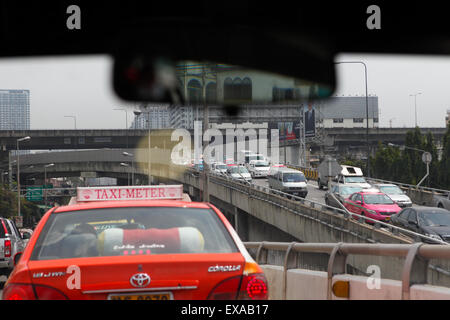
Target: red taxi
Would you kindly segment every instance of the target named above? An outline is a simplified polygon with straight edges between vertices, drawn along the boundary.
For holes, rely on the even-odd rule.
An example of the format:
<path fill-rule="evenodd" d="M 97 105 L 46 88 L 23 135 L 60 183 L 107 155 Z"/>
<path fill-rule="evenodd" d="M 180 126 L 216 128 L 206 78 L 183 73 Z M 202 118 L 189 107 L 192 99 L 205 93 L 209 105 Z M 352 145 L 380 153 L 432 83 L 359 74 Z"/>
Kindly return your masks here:
<path fill-rule="evenodd" d="M 2 299 L 101 299 L 134 300 L 205 299 L 268 299 L 267 282 L 261 269 L 250 256 L 233 228 L 221 212 L 209 203 L 183 201 L 182 185 L 78 188 L 76 200 L 72 199 L 68 206 L 54 207 L 46 213 L 36 228 L 27 246 L 4 287 Z"/>

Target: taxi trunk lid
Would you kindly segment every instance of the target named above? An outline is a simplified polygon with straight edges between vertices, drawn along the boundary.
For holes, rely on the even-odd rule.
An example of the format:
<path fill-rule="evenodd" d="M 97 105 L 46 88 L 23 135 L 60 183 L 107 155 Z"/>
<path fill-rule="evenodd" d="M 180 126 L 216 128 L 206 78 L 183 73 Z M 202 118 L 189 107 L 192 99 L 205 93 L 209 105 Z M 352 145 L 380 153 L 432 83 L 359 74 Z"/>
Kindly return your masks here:
<path fill-rule="evenodd" d="M 209 254 L 204 253 L 200 254 L 171 254 L 124 256 L 66 259 L 61 260 L 29 261 L 30 275 L 34 284 L 48 286 L 56 289 L 70 299 L 193 299 L 206 299 L 215 286 L 226 279 L 242 275 L 244 268 L 245 261 L 241 253 L 217 253 Z"/>

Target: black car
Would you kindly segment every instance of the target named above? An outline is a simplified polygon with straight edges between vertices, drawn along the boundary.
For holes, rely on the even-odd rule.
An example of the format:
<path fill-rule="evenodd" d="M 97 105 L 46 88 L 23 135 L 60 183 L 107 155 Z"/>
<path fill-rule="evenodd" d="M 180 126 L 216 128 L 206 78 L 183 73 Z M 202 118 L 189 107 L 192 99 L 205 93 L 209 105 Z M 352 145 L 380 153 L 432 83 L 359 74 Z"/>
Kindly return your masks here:
<path fill-rule="evenodd" d="M 395 225 L 412 231 L 418 233 L 443 241 L 450 242 L 450 211 L 441 208 L 431 207 L 419 207 L 405 208 L 391 217 L 391 222 Z M 424 242 L 432 242 L 431 240 L 423 239 Z"/>

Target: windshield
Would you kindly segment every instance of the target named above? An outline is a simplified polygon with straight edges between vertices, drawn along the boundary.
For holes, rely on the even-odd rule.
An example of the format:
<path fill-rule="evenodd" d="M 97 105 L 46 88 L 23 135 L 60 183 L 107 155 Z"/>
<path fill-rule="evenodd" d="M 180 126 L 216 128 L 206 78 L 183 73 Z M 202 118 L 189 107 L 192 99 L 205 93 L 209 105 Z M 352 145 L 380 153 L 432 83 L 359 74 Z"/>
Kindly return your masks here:
<path fill-rule="evenodd" d="M 236 252 L 235 246 L 216 214 L 209 209 L 184 208 L 148 207 L 142 208 L 134 207 L 132 208 L 114 208 L 65 212 L 52 215 L 44 231 L 40 236 L 32 254 L 33 260 L 46 260 L 66 258 L 112 256 L 139 254 L 146 254 L 211 253 Z"/>
<path fill-rule="evenodd" d="M 283 173 L 283 182 L 306 182 L 306 180 L 303 174 L 299 173 Z"/>
<path fill-rule="evenodd" d="M 402 195 L 404 194 L 402 190 L 399 187 L 395 186 L 382 186 L 378 188 L 383 192 L 389 195 Z"/>
<path fill-rule="evenodd" d="M 244 167 L 234 167 L 231 169 L 231 173 L 239 173 L 241 174 L 248 173 L 248 170 Z"/>
<path fill-rule="evenodd" d="M 367 183 L 366 180 L 362 177 L 345 177 L 345 183 Z"/>
<path fill-rule="evenodd" d="M 394 204 L 394 203 L 387 195 L 383 194 L 366 194 L 363 196 L 365 204 Z"/>
<path fill-rule="evenodd" d="M 227 165 L 223 164 L 219 165 L 216 165 L 215 168 L 221 170 L 226 170 L 227 169 Z"/>
<path fill-rule="evenodd" d="M 266 162 L 258 162 L 253 165 L 256 167 L 267 167 L 270 165 Z"/>
<path fill-rule="evenodd" d="M 358 192 L 362 190 L 362 188 L 358 187 L 340 187 L 339 189 L 339 193 L 343 195 L 349 195 Z"/>
<path fill-rule="evenodd" d="M 423 222 L 425 226 L 435 227 L 436 226 L 450 226 L 450 213 L 445 213 L 437 212 L 431 213 L 433 212 L 423 212 L 425 213 L 420 213 L 419 216 Z"/>

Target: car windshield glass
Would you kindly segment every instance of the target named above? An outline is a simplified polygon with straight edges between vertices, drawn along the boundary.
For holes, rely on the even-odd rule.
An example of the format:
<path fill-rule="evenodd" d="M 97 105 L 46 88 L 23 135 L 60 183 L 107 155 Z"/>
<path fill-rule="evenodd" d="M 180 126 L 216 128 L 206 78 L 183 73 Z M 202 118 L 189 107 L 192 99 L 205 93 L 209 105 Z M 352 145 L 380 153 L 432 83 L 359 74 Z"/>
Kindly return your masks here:
<path fill-rule="evenodd" d="M 378 188 L 383 192 L 389 195 L 402 195 L 403 193 L 403 192 L 399 187 L 395 186 L 382 186 Z"/>
<path fill-rule="evenodd" d="M 421 213 L 420 216 L 425 226 L 432 226 L 430 227 L 439 226 L 450 226 L 450 213 L 443 213 L 439 212 L 439 213 L 435 212 L 433 213 L 429 212 L 431 213 Z"/>
<path fill-rule="evenodd" d="M 255 167 L 267 167 L 269 166 L 267 162 L 257 162 L 256 164 L 255 162 Z"/>
<path fill-rule="evenodd" d="M 364 197 L 364 202 L 367 204 L 394 204 L 394 203 L 387 195 L 383 194 L 365 194 Z"/>
<path fill-rule="evenodd" d="M 232 167 L 231 172 L 232 173 L 248 173 L 248 170 L 244 167 Z"/>
<path fill-rule="evenodd" d="M 343 195 L 349 195 L 362 190 L 362 188 L 358 187 L 343 187 L 339 188 L 339 193 Z"/>
<path fill-rule="evenodd" d="M 284 173 L 283 176 L 283 182 L 305 182 L 306 180 L 303 174 L 299 173 Z"/>
<path fill-rule="evenodd" d="M 227 166 L 223 164 L 224 165 L 216 165 L 216 169 L 222 170 L 226 170 L 227 168 Z"/>
<path fill-rule="evenodd" d="M 345 182 L 348 183 L 366 183 L 366 180 L 362 177 L 345 177 Z"/>
<path fill-rule="evenodd" d="M 237 250 L 229 234 L 216 214 L 211 209 L 159 207 L 126 207 L 75 211 L 53 214 L 40 235 L 32 254 L 32 260 L 43 260 L 69 258 L 132 255 L 139 254 L 144 255 L 190 253 L 220 253 L 233 252 Z"/>

